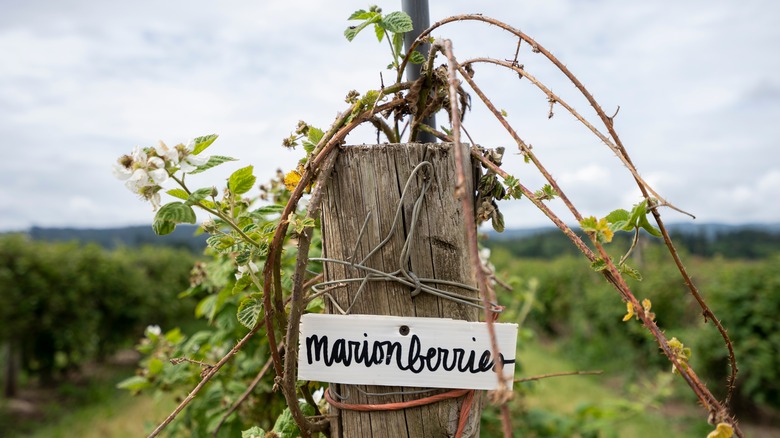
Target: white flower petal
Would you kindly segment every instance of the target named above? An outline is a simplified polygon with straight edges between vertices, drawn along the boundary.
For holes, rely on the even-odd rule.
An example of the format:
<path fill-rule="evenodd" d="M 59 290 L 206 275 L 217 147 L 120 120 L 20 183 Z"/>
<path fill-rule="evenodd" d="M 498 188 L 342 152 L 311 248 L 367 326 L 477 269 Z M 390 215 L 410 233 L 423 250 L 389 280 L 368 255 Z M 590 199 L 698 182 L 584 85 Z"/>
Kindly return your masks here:
<path fill-rule="evenodd" d="M 147 167 L 153 169 L 164 169 L 165 167 L 165 163 L 162 158 L 158 157 L 150 157 L 147 163 Z"/>
<path fill-rule="evenodd" d="M 197 167 L 203 165 L 207 163 L 210 157 L 204 156 L 188 155 L 185 159 L 188 163 L 189 164 Z"/>
<path fill-rule="evenodd" d="M 115 177 L 120 180 L 127 180 L 133 174 L 132 170 L 118 163 L 113 164 L 112 172 Z"/>
<path fill-rule="evenodd" d="M 159 325 L 149 325 L 148 327 L 147 325 L 146 332 L 148 333 L 159 336 L 161 333 L 161 329 Z"/>
<path fill-rule="evenodd" d="M 178 152 L 175 148 L 171 148 L 167 146 L 164 142 L 160 141 L 158 145 L 154 147 L 155 150 L 160 157 L 168 163 L 173 166 L 177 165 L 179 160 L 179 156 Z"/>
<path fill-rule="evenodd" d="M 168 178 L 168 172 L 164 169 L 157 169 L 148 171 L 148 175 L 153 183 L 158 185 L 164 183 Z M 148 184 L 151 185 L 153 184 Z"/>
<path fill-rule="evenodd" d="M 133 149 L 133 150 L 131 155 L 134 161 L 134 162 L 141 163 L 146 163 L 147 161 L 147 155 L 141 147 L 137 146 Z"/>
<path fill-rule="evenodd" d="M 142 169 L 136 169 L 132 174 L 127 180 L 125 184 L 132 192 L 136 193 L 140 193 L 141 189 L 152 184 L 146 170 Z"/>
<path fill-rule="evenodd" d="M 153 211 L 157 211 L 160 208 L 161 204 L 161 197 L 159 193 L 155 192 L 148 197 L 148 199 L 151 203 L 153 208 Z"/>

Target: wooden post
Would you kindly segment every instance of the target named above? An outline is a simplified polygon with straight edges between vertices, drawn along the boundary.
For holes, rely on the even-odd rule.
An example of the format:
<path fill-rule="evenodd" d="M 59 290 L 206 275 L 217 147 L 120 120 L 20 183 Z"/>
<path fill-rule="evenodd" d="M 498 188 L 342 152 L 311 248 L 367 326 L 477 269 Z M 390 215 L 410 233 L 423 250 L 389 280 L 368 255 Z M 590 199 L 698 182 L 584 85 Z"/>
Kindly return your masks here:
<path fill-rule="evenodd" d="M 322 222 L 324 257 L 346 261 L 354 254 L 354 262 L 359 262 L 387 236 L 392 224 L 402 191 L 413 169 L 422 161 L 429 161 L 434 169 L 433 182 L 424 198 L 411 249 L 410 270 L 418 276 L 460 282 L 474 286 L 474 275 L 468 256 L 463 215 L 455 191 L 456 171 L 454 145 L 450 143 L 436 144 L 398 144 L 342 146 L 323 201 Z M 333 437 L 432 437 L 455 436 L 463 397 L 403 410 L 362 412 L 350 410 L 339 410 L 330 430 Z M 480 314 L 479 309 L 424 293 L 411 297 L 412 289 L 396 282 L 372 281 L 355 301 L 359 283 L 353 283 L 329 292 L 343 310 L 352 305 L 351 314 L 366 314 L 448 318 L 477 321 Z M 367 266 L 387 272 L 398 270 L 401 250 L 410 228 L 413 204 L 420 193 L 423 174 L 418 172 L 403 203 L 402 219 L 390 241 L 366 262 Z M 409 392 L 422 389 L 378 386 L 359 386 L 360 391 L 352 385 L 332 385 L 332 389 L 345 398 L 343 402 L 353 404 L 381 404 L 416 400 L 431 394 L 403 394 L 368 396 L 364 393 Z M 352 267 L 325 262 L 326 281 L 364 277 L 364 273 Z M 475 396 L 463 437 L 478 437 L 482 398 L 478 392 Z M 446 286 L 438 287 L 474 297 L 479 293 Z M 466 193 L 473 193 L 473 177 L 469 171 Z M 334 306 L 326 299 L 328 313 L 336 313 Z M 369 218 L 359 242 L 358 237 L 369 212 Z M 470 156 L 464 146 L 464 156 Z"/>

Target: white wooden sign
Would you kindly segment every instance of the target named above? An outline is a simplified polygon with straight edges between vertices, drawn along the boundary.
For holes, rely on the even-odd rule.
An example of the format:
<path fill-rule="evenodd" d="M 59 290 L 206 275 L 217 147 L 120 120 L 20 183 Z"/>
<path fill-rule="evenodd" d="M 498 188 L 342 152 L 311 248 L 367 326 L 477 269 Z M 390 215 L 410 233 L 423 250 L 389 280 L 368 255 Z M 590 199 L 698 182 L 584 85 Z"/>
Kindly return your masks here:
<path fill-rule="evenodd" d="M 493 355 L 486 323 L 436 318 L 395 317 L 391 316 L 306 314 L 301 319 L 298 364 L 298 379 L 337 383 L 491 390 L 498 388 L 498 380 L 494 367 L 496 360 Z M 506 379 L 512 379 L 514 375 L 517 329 L 517 324 L 495 323 L 494 327 L 499 348 L 499 359 L 503 364 L 503 374 Z"/>

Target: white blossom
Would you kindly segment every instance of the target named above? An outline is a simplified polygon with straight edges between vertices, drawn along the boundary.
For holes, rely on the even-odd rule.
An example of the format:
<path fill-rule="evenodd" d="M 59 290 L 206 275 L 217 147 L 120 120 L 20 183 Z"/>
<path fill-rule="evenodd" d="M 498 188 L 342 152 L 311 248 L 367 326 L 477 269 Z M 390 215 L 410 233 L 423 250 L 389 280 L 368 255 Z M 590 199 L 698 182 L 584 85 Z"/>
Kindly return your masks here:
<path fill-rule="evenodd" d="M 174 148 L 168 147 L 163 141 L 159 141 L 158 145 L 154 147 L 157 154 L 160 157 L 165 161 L 168 166 L 173 167 L 179 164 L 179 153 L 175 147 Z"/>
<path fill-rule="evenodd" d="M 210 157 L 195 155 L 192 153 L 195 147 L 195 143 L 192 139 L 186 146 L 182 146 L 181 148 L 179 157 L 181 170 L 185 172 L 189 172 L 207 163 Z"/>
<path fill-rule="evenodd" d="M 148 325 L 145 331 L 147 335 L 153 335 L 158 336 L 162 333 L 159 325 Z"/>
<path fill-rule="evenodd" d="M 256 273 L 260 270 L 259 269 L 255 263 L 251 261 L 246 264 L 247 265 L 242 265 L 238 266 L 238 271 L 235 275 L 236 279 L 240 279 L 246 272 Z"/>
<path fill-rule="evenodd" d="M 113 165 L 112 173 L 113 171 L 114 176 L 120 180 L 127 180 L 133 174 L 133 170 L 129 167 L 127 167 L 122 164 L 118 162 Z"/>

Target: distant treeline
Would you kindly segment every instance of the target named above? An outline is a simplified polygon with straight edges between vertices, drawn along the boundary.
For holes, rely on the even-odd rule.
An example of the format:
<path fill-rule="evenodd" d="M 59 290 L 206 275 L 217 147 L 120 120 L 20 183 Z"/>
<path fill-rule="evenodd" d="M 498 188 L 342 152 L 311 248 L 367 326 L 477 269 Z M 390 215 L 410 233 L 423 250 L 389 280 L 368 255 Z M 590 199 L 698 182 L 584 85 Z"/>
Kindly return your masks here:
<path fill-rule="evenodd" d="M 780 253 L 780 229 L 776 226 L 731 226 L 704 225 L 700 226 L 673 227 L 669 233 L 677 248 L 690 254 L 705 257 L 713 257 L 718 256 L 730 259 L 761 259 Z M 507 249 L 515 257 L 539 258 L 550 259 L 565 255 L 577 255 L 579 251 L 564 234 L 556 229 L 551 228 L 525 233 L 508 231 L 508 235 L 491 234 L 485 243 L 487 247 L 493 248 L 499 246 Z M 632 235 L 628 233 L 617 233 L 612 245 L 619 247 L 627 247 L 630 243 Z M 643 233 L 643 242 L 649 245 L 663 244 L 663 240 Z M 584 233 L 578 232 L 584 242 L 590 243 Z"/>
<path fill-rule="evenodd" d="M 52 228 L 32 227 L 27 234 L 34 240 L 54 242 L 64 242 L 75 241 L 83 243 L 95 243 L 106 249 L 113 249 L 119 247 L 135 248 L 149 245 L 166 246 L 181 249 L 186 249 L 195 253 L 200 253 L 205 249 L 207 234 L 194 235 L 199 226 L 182 224 L 178 226 L 171 234 L 160 236 L 156 235 L 150 225 L 134 226 L 118 228 L 100 229 Z"/>

